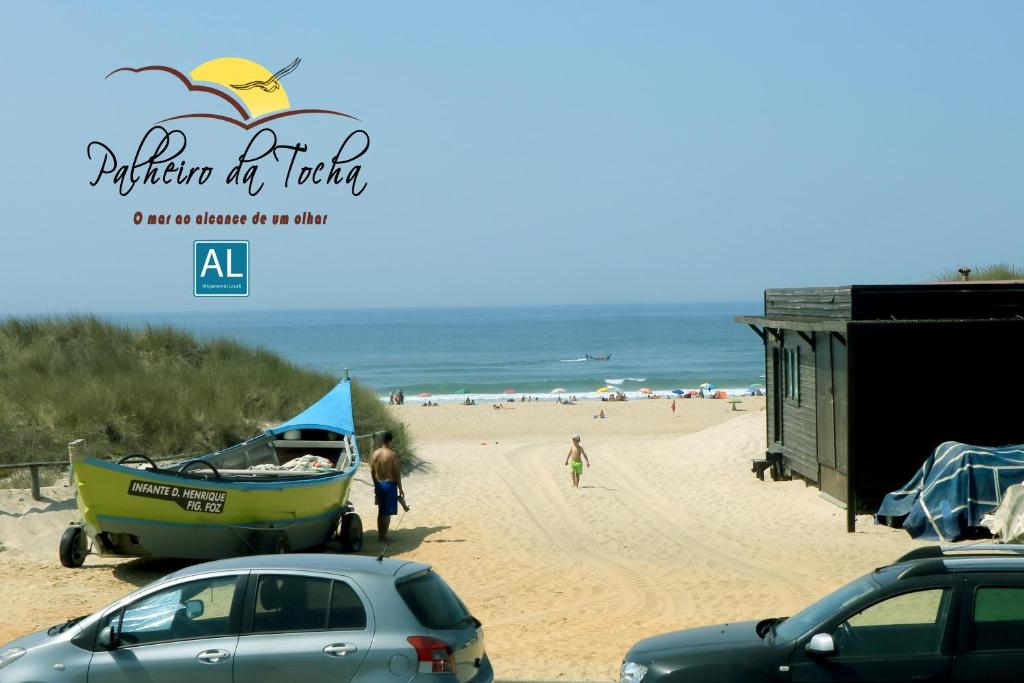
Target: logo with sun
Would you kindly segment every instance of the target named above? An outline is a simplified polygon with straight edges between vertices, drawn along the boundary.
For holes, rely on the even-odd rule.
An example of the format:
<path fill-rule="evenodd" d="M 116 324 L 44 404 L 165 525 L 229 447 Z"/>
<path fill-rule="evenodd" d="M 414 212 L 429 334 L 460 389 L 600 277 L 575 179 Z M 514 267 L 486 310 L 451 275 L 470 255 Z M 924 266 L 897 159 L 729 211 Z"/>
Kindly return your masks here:
<path fill-rule="evenodd" d="M 121 67 L 109 73 L 106 78 L 122 72 L 136 73 L 161 72 L 175 77 L 188 91 L 216 96 L 229 104 L 238 116 L 213 113 L 188 113 L 165 118 L 161 122 L 193 118 L 206 118 L 228 122 L 247 130 L 275 119 L 291 116 L 313 114 L 338 116 L 359 120 L 348 114 L 333 110 L 315 108 L 293 109 L 281 80 L 299 67 L 302 59 L 296 58 L 286 66 L 274 72 L 251 60 L 234 57 L 221 57 L 206 62 L 194 68 L 187 75 L 172 67 L 157 65 L 138 67 Z"/>

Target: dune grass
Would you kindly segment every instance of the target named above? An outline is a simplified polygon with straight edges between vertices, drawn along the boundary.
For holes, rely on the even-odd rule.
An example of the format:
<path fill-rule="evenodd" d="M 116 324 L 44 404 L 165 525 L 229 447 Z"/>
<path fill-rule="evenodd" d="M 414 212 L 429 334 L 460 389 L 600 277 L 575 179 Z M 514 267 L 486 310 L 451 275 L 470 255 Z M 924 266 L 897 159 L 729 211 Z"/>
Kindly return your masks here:
<path fill-rule="evenodd" d="M 132 452 L 157 457 L 204 453 L 239 443 L 300 412 L 327 392 L 339 378 L 298 367 L 266 350 L 250 348 L 225 338 L 201 342 L 188 333 L 168 327 L 126 328 L 92 317 L 9 319 L 0 321 L 0 464 L 66 459 L 66 444 L 73 439 L 85 438 L 87 454 L 115 458 Z M 353 403 L 358 434 L 392 430 L 402 454 L 411 454 L 411 445 L 403 424 L 394 419 L 372 390 L 353 382 Z M 367 458 L 368 439 L 359 442 Z"/>
<path fill-rule="evenodd" d="M 1003 280 L 1024 280 L 1024 268 L 1007 263 L 998 263 L 971 268 L 970 281 Z M 951 267 L 940 272 L 937 276 L 938 281 L 957 281 L 961 279 L 958 267 Z"/>

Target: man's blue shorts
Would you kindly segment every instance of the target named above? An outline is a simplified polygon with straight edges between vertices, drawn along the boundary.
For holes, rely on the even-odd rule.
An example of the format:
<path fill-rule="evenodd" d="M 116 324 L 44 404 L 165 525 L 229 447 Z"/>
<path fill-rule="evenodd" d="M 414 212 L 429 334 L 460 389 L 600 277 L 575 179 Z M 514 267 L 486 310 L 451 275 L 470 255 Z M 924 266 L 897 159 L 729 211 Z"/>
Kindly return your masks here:
<path fill-rule="evenodd" d="M 397 515 L 398 500 L 398 492 L 397 483 L 390 481 L 380 481 L 375 484 L 375 502 L 379 509 L 380 513 L 391 515 Z"/>

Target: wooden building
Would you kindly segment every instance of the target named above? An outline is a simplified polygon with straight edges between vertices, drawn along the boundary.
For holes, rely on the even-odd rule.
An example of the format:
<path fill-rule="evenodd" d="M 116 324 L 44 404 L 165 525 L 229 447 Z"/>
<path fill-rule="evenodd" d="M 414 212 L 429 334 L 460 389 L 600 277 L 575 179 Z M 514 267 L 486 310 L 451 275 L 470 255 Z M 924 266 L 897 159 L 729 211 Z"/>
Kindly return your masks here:
<path fill-rule="evenodd" d="M 766 372 L 768 451 L 760 469 L 770 466 L 774 478 L 797 476 L 817 485 L 825 496 L 847 509 L 847 530 L 853 531 L 855 514 L 874 513 L 885 494 L 905 484 L 937 445 L 948 439 L 988 446 L 1024 443 L 1024 418 L 1016 392 L 1024 392 L 1024 282 L 978 282 L 913 285 L 858 285 L 830 288 L 770 289 L 764 293 L 764 314 L 736 317 L 755 330 L 764 343 Z"/>

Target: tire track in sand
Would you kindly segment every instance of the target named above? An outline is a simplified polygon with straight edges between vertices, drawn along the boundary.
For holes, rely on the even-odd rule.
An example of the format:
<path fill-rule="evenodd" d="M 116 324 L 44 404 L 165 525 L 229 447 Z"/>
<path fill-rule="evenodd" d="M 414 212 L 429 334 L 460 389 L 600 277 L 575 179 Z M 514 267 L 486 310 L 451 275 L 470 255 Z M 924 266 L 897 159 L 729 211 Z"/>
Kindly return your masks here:
<path fill-rule="evenodd" d="M 564 514 L 559 514 L 556 509 L 557 488 L 549 472 L 528 471 L 525 477 L 516 462 L 528 462 L 522 453 L 544 448 L 541 444 L 530 444 L 517 447 L 503 454 L 502 470 L 496 470 L 504 485 L 531 524 L 555 547 L 568 550 L 570 555 L 585 560 L 587 566 L 612 565 L 617 570 L 604 577 L 614 584 L 610 591 L 616 604 L 620 605 L 626 600 L 633 609 L 657 608 L 657 596 L 640 574 L 621 561 L 615 561 L 606 554 L 593 550 L 597 539 L 575 519 L 570 508 L 563 508 Z M 589 597 L 578 595 L 573 598 L 573 612 L 585 606 L 598 606 L 603 613 L 608 610 L 609 598 L 604 596 Z M 541 612 L 546 615 L 567 612 L 565 607 L 559 606 Z M 529 490 L 542 494 L 528 499 L 524 491 L 527 486 Z M 540 491 L 538 484 L 543 485 L 545 491 Z M 556 492 L 551 496 L 552 486 Z"/>
<path fill-rule="evenodd" d="M 784 588 L 801 601 L 808 602 L 814 597 L 803 584 L 789 575 L 755 563 L 743 558 L 743 541 L 718 527 L 712 528 L 701 522 L 699 514 L 690 514 L 683 516 L 696 524 L 699 528 L 685 527 L 661 510 L 670 507 L 669 502 L 651 482 L 642 480 L 638 475 L 636 469 L 622 464 L 621 460 L 611 458 L 601 462 L 616 472 L 618 483 L 634 495 L 622 496 L 624 506 L 629 506 L 633 513 L 643 515 L 662 539 L 671 542 L 682 550 L 691 553 L 697 552 L 712 562 L 724 568 L 762 580 L 766 579 Z M 631 501 L 637 500 L 651 501 L 657 504 L 645 505 L 641 508 Z M 699 538 L 714 538 L 721 545 L 715 546 Z M 727 542 L 729 547 L 723 548 L 723 542 Z"/>
<path fill-rule="evenodd" d="M 575 556 L 586 561 L 586 567 L 593 568 L 605 567 L 612 570 L 604 576 L 618 586 L 612 597 L 618 608 L 627 608 L 632 612 L 637 612 L 647 619 L 660 615 L 666 608 L 658 587 L 652 585 L 649 577 L 635 568 L 630 560 L 619 556 L 619 547 L 609 548 L 605 540 L 595 535 L 580 517 L 578 509 L 567 502 L 565 492 L 569 489 L 555 483 L 553 471 L 542 460 L 548 449 L 547 444 L 532 444 L 512 449 L 503 455 L 508 468 L 519 472 L 518 478 L 537 494 L 532 507 L 520 492 L 523 484 L 517 489 L 507 477 L 506 482 L 522 505 L 528 508 L 531 519 L 554 543 L 569 547 Z M 552 532 L 552 523 L 556 521 L 566 532 L 556 537 Z M 593 602 L 600 603 L 605 613 L 609 610 L 608 600 L 601 598 Z M 545 509 L 540 517 L 536 510 L 541 507 Z"/>

